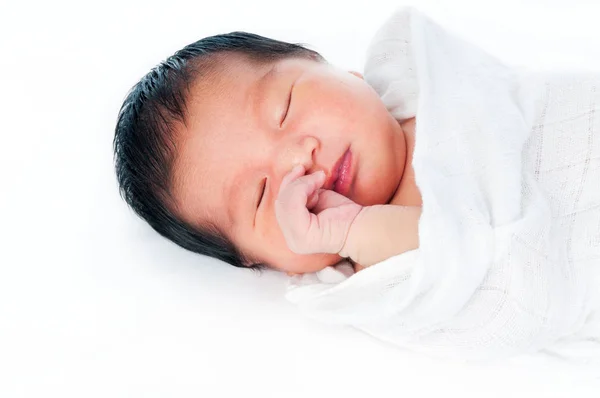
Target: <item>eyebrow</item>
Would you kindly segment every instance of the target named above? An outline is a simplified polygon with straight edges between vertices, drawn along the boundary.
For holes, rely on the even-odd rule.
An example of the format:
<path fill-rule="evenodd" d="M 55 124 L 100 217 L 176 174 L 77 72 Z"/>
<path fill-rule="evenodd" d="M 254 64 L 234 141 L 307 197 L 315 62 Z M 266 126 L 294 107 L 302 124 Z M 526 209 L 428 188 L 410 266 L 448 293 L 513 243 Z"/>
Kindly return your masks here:
<path fill-rule="evenodd" d="M 262 114 L 260 107 L 252 106 L 251 101 L 256 101 L 264 92 L 265 85 L 277 74 L 276 64 L 273 64 L 271 68 L 261 77 L 256 80 L 249 90 L 249 94 L 247 98 L 251 98 L 249 102 L 246 106 L 251 106 L 255 111 L 254 117 L 257 118 L 257 114 Z M 235 206 L 232 207 L 232 203 L 238 203 L 241 193 L 240 185 L 237 180 L 239 180 L 238 176 L 233 179 L 230 184 L 225 187 L 225 197 L 227 204 L 227 220 L 230 226 L 235 226 L 236 218 Z"/>

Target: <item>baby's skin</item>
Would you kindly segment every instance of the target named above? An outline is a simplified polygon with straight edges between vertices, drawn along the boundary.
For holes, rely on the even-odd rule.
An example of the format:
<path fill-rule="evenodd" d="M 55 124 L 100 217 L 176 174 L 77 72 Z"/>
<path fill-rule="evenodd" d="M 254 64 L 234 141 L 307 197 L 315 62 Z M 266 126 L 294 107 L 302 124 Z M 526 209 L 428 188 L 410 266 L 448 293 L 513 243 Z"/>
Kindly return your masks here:
<path fill-rule="evenodd" d="M 194 227 L 217 231 L 235 247 L 244 266 L 259 264 L 293 275 L 316 272 L 343 260 L 339 252 L 364 266 L 415 246 L 416 230 L 412 231 L 415 238 L 403 241 L 404 229 L 410 228 L 416 209 L 404 209 L 392 205 L 421 206 L 421 201 L 411 165 L 416 117 L 404 120 L 396 120 L 373 87 L 358 72 L 342 70 L 328 63 L 294 57 L 260 64 L 239 54 L 225 54 L 216 58 L 213 73 L 195 81 L 190 88 L 186 122 L 177 125 L 176 142 L 177 154 L 173 165 L 172 208 L 177 217 Z M 292 190 L 317 178 L 317 183 L 300 197 L 279 203 L 284 210 L 277 219 L 275 207 L 283 179 L 296 165 L 301 166 L 289 180 Z M 287 240 L 281 227 L 286 228 Z"/>
<path fill-rule="evenodd" d="M 289 249 L 299 254 L 326 253 L 337 254 L 354 262 L 356 272 L 398 254 L 418 248 L 418 223 L 421 212 L 421 206 L 403 206 L 394 204 L 363 206 L 332 190 L 321 189 L 326 179 L 325 173 L 321 172 L 306 175 L 303 166 L 297 165 L 283 178 L 275 206 L 276 216 Z"/>

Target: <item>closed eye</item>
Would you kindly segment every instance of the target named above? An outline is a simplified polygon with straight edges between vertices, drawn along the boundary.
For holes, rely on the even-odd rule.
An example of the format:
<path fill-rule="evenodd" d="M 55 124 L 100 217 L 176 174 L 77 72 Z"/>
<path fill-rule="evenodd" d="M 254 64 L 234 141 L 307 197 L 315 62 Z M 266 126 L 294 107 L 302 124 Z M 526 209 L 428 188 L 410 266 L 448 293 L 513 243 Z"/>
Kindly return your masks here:
<path fill-rule="evenodd" d="M 266 188 L 266 183 L 267 179 L 266 178 L 262 181 L 262 185 L 260 189 L 260 196 L 257 202 L 256 207 L 257 208 L 259 207 L 263 199 Z"/>
<path fill-rule="evenodd" d="M 291 99 L 294 85 L 293 87 L 293 84 L 289 94 L 288 101 L 286 108 L 286 110 L 282 118 L 281 122 L 280 127 L 282 126 L 286 118 L 290 108 L 291 104 Z"/>

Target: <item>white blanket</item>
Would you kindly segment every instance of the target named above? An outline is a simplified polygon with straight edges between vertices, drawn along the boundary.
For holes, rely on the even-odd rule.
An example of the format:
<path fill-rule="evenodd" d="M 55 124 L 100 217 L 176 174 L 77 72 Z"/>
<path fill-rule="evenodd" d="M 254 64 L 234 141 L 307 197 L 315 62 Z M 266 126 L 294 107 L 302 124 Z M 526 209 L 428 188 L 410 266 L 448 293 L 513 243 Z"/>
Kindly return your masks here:
<path fill-rule="evenodd" d="M 393 116 L 400 120 L 416 116 L 416 142 L 413 165 L 424 205 L 419 225 L 419 248 L 396 256 L 353 275 L 347 264 L 291 279 L 286 297 L 308 315 L 324 322 L 354 326 L 382 340 L 432 356 L 471 360 L 493 360 L 525 353 L 544 352 L 594 364 L 600 357 L 600 74 L 548 74 L 512 68 L 446 30 L 412 8 L 399 9 L 377 33 L 370 46 L 364 74 Z"/>

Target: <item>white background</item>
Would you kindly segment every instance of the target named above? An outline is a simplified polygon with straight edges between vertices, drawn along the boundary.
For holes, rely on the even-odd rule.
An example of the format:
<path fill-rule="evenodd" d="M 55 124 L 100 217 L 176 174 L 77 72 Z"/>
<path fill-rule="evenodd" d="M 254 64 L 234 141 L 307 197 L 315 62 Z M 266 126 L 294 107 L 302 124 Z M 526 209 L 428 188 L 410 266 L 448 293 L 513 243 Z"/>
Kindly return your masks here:
<path fill-rule="evenodd" d="M 540 362 L 525 369 L 516 362 L 487 368 L 459 366 L 421 358 L 378 342 L 359 332 L 318 324 L 300 316 L 292 305 L 283 300 L 286 276 L 272 273 L 256 274 L 186 252 L 160 237 L 130 212 L 118 195 L 112 167 L 112 141 L 117 112 L 129 88 L 152 67 L 186 44 L 212 34 L 243 30 L 293 42 L 306 43 L 341 68 L 362 71 L 366 47 L 376 30 L 396 7 L 408 3 L 502 59 L 513 64 L 600 69 L 600 7 L 592 1 L 393 1 L 204 1 L 179 1 L 37 2 L 1 0 L 0 13 L 0 397 L 238 397 L 392 397 L 464 396 L 573 397 L 599 396 L 600 379 L 574 382 Z"/>

